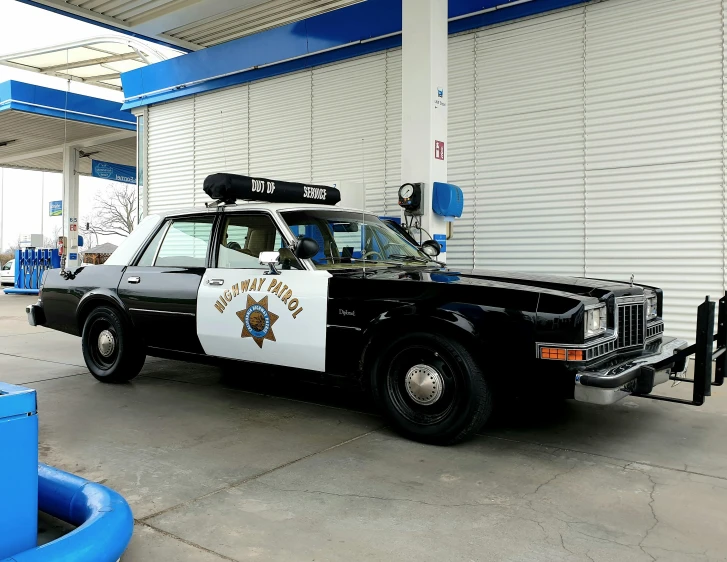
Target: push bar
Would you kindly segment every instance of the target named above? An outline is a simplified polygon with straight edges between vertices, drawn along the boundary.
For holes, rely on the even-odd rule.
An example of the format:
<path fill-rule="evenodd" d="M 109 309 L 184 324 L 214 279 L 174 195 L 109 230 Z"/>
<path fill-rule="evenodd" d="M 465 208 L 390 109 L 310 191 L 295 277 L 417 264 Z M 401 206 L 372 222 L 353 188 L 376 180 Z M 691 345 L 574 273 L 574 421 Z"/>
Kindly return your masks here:
<path fill-rule="evenodd" d="M 662 401 L 698 406 L 704 405 L 705 397 L 711 396 L 711 386 L 723 386 L 727 367 L 727 330 L 725 326 L 727 319 L 727 293 L 719 300 L 718 317 L 718 330 L 715 336 L 714 331 L 715 303 L 707 296 L 702 304 L 698 307 L 696 335 L 696 343 L 682 350 L 676 351 L 674 355 L 651 366 L 654 371 L 658 371 L 676 364 L 681 364 L 683 368 L 690 355 L 695 355 L 694 378 L 690 379 L 676 376 L 670 376 L 670 380 L 694 384 L 692 401 L 683 399 L 647 394 L 633 394 L 637 396 Z M 715 377 L 712 381 L 712 361 L 715 362 Z M 714 344 L 715 340 L 717 345 L 715 350 Z"/>

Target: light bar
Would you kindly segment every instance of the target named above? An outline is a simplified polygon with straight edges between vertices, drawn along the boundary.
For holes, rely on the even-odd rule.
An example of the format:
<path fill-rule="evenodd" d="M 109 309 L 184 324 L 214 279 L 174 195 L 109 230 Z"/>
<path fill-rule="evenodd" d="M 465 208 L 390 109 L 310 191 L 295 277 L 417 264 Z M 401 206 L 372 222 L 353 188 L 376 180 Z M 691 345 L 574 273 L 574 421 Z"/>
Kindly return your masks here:
<path fill-rule="evenodd" d="M 340 191 L 334 187 L 289 182 L 224 173 L 219 173 L 208 176 L 204 181 L 203 188 L 206 194 L 216 201 L 220 201 L 226 204 L 231 204 L 238 200 L 264 201 L 282 203 L 300 203 L 334 205 L 341 201 Z"/>

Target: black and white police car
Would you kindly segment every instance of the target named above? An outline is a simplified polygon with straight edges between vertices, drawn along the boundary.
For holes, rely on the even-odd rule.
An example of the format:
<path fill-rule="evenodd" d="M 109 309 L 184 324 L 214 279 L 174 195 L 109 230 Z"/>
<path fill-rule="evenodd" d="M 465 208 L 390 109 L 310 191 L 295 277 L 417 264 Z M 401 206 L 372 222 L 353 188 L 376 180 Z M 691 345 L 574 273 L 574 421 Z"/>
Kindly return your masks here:
<path fill-rule="evenodd" d="M 366 212 L 336 207 L 341 194 L 335 189 L 218 173 L 206 179 L 204 189 L 215 201 L 206 208 L 146 217 L 103 266 L 46 273 L 38 303 L 27 308 L 29 323 L 81 336 L 84 357 L 91 374 L 104 383 L 130 381 L 140 372 L 147 355 L 205 362 L 230 362 L 239 377 L 262 373 L 252 363 L 354 377 L 369 387 L 393 426 L 406 436 L 426 442 L 448 444 L 467 438 L 487 421 L 496 401 L 525 391 L 607 405 L 629 395 L 649 396 L 655 384 L 684 378 L 688 357 L 696 348 L 664 334 L 662 290 L 612 281 L 487 271 L 453 271 L 435 260 L 438 246 L 432 242 L 419 246 L 407 233 Z M 700 403 L 709 392 L 710 377 L 702 367 L 693 403 Z M 712 340 L 712 333 L 705 334 L 696 360 L 709 363 Z M 700 326 L 706 330 L 711 318 L 700 318 Z"/>

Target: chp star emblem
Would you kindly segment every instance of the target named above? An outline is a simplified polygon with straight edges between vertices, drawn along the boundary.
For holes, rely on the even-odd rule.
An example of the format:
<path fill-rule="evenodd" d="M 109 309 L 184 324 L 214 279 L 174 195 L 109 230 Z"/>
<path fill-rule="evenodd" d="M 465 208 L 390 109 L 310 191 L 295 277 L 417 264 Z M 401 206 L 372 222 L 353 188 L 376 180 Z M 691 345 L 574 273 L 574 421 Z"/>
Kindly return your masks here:
<path fill-rule="evenodd" d="M 252 337 L 257 345 L 262 349 L 264 340 L 276 341 L 272 327 L 279 317 L 268 310 L 268 297 L 266 296 L 259 301 L 255 301 L 250 295 L 247 295 L 246 309 L 237 312 L 236 314 L 243 323 L 243 329 L 241 334 L 241 338 Z"/>

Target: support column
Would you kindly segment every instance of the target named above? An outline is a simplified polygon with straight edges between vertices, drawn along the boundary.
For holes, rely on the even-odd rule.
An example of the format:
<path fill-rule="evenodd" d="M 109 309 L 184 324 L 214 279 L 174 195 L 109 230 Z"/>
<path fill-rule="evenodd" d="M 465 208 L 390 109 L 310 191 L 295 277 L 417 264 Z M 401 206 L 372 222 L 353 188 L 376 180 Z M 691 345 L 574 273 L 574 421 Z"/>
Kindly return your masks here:
<path fill-rule="evenodd" d="M 402 0 L 403 23 L 402 44 L 402 160 L 401 175 L 402 183 L 424 182 L 422 206 L 424 213 L 421 219 L 421 227 L 433 237 L 437 235 L 446 235 L 446 222 L 432 211 L 432 191 L 434 182 L 447 182 L 447 154 L 448 32 L 448 0 Z M 445 262 L 447 253 L 442 253 L 438 259 Z M 430 237 L 424 232 L 422 240 Z"/>
<path fill-rule="evenodd" d="M 64 270 L 73 271 L 80 265 L 78 242 L 78 227 L 79 177 L 77 172 L 78 154 L 78 149 L 74 147 L 65 145 L 63 151 L 63 234 L 66 238 L 67 243 L 64 249 Z"/>

